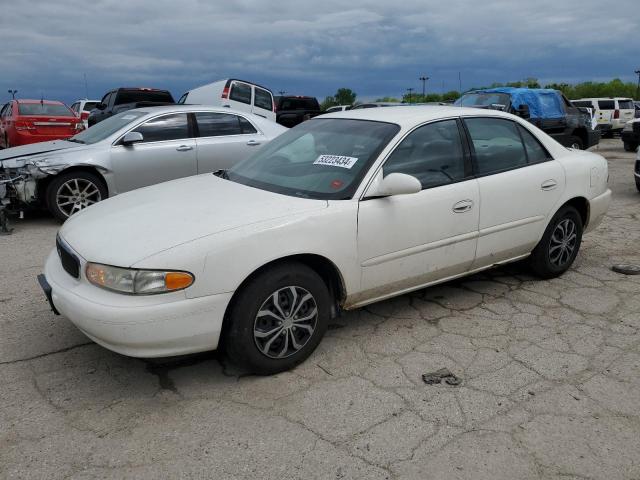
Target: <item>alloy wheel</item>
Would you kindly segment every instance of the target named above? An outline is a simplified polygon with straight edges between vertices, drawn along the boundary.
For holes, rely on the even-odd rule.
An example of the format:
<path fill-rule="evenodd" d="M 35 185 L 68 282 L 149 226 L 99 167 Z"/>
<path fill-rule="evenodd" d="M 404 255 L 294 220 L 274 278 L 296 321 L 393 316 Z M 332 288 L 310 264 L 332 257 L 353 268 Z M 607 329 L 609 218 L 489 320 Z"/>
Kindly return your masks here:
<path fill-rule="evenodd" d="M 577 242 L 577 230 L 576 225 L 573 220 L 569 218 L 565 218 L 557 224 L 551 236 L 549 247 L 549 259 L 552 264 L 557 267 L 562 267 L 568 263 L 571 259 L 575 250 Z"/>
<path fill-rule="evenodd" d="M 316 328 L 318 317 L 318 310 L 316 301 L 311 293 L 302 287 L 294 286 L 288 286 L 279 289 L 268 296 L 259 309 L 254 322 L 254 340 L 261 353 L 270 358 L 282 359 L 292 356 L 304 347 L 312 337 Z"/>
<path fill-rule="evenodd" d="M 72 178 L 61 185 L 56 192 L 56 202 L 58 209 L 68 217 L 89 206 L 102 200 L 99 188 L 92 182 L 86 179 L 80 178 Z"/>

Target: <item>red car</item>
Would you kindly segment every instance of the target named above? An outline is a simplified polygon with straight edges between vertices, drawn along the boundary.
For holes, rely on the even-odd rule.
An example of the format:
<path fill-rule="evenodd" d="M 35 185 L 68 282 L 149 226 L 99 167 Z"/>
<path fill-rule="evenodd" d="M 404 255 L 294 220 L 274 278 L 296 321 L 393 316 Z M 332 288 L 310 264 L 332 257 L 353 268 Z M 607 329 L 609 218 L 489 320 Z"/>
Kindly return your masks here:
<path fill-rule="evenodd" d="M 84 129 L 83 122 L 63 103 L 58 101 L 38 100 L 27 100 L 21 99 L 11 101 L 4 105 L 0 111 L 0 147 L 5 148 L 46 141 L 69 138 Z"/>

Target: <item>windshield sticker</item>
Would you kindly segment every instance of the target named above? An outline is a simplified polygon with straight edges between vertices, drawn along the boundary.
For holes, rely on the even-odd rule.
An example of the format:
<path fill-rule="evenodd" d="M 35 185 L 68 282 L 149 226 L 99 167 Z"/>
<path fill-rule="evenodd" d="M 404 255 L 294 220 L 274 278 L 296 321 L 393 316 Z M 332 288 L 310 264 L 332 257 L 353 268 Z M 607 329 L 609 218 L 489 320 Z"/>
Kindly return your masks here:
<path fill-rule="evenodd" d="M 320 155 L 314 162 L 313 164 L 316 165 L 335 166 L 350 169 L 354 166 L 358 159 L 359 158 L 354 157 L 335 155 Z"/>
<path fill-rule="evenodd" d="M 137 116 L 135 115 L 125 115 L 121 118 L 124 120 L 131 120 L 137 118 Z"/>

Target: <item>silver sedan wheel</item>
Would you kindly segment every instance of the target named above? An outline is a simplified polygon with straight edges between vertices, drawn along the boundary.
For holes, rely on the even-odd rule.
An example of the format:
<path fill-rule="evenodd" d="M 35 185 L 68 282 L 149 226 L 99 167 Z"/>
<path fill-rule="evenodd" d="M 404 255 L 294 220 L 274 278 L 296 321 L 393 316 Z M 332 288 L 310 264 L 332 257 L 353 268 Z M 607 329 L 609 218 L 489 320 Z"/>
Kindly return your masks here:
<path fill-rule="evenodd" d="M 58 209 L 68 217 L 89 206 L 102 200 L 99 187 L 89 180 L 81 178 L 74 179 L 72 178 L 60 186 L 57 191 L 55 199 Z"/>
<path fill-rule="evenodd" d="M 318 310 L 316 302 L 312 294 L 304 288 L 295 286 L 288 286 L 279 289 L 271 294 L 262 304 L 256 316 L 254 324 L 254 340 L 259 350 L 267 357 L 279 359 L 288 357 L 296 353 L 305 346 L 312 337 L 316 327 L 318 316 Z"/>
<path fill-rule="evenodd" d="M 559 222 L 554 230 L 550 240 L 549 251 L 549 260 L 554 266 L 563 267 L 571 259 L 576 247 L 577 239 L 577 230 L 576 225 L 573 220 L 566 218 Z"/>

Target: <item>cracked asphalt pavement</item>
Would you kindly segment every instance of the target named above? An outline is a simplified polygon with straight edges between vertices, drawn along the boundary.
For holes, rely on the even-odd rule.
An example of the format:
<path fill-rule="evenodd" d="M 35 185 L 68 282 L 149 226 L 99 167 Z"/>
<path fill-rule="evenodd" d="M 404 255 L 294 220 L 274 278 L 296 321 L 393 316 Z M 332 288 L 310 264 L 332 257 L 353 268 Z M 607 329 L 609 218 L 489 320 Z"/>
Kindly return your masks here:
<path fill-rule="evenodd" d="M 612 263 L 640 263 L 640 199 L 632 175 L 633 154 L 623 152 L 620 139 L 602 141 L 598 151 L 608 158 L 614 199 L 607 217 L 596 231 L 587 235 L 573 268 L 559 279 L 537 281 L 518 265 L 497 269 L 350 312 L 335 321 L 315 354 L 295 370 L 272 377 L 247 376 L 220 362 L 215 353 L 148 361 L 119 356 L 92 343 L 69 322 L 51 313 L 35 280 L 53 243 L 58 224 L 44 216 L 16 222 L 14 235 L 0 238 L 0 478 L 115 478 L 325 479 L 640 479 L 640 276 L 626 276 L 610 271 Z M 424 384 L 422 374 L 446 368 L 463 381 L 459 386 Z"/>

